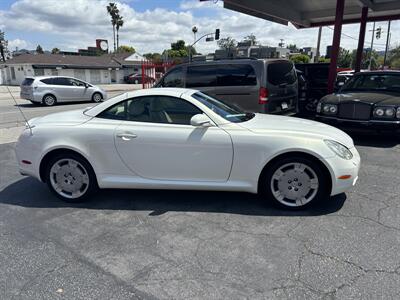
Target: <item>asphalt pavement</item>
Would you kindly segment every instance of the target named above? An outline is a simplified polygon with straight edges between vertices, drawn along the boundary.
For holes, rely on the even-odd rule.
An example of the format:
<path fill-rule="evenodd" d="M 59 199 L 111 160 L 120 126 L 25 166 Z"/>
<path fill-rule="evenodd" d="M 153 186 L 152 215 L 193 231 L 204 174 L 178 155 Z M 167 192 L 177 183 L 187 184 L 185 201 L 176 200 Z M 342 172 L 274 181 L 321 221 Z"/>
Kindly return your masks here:
<path fill-rule="evenodd" d="M 400 146 L 392 138 L 364 136 L 355 140 L 362 157 L 362 165 L 359 182 L 353 191 L 329 199 L 307 211 L 291 212 L 276 209 L 253 195 L 241 193 L 133 190 L 104 190 L 89 202 L 77 205 L 63 203 L 52 195 L 44 184 L 18 174 L 13 149 L 14 143 L 0 145 L 0 299 L 250 299 L 400 299 L 400 206 L 399 163 Z"/>

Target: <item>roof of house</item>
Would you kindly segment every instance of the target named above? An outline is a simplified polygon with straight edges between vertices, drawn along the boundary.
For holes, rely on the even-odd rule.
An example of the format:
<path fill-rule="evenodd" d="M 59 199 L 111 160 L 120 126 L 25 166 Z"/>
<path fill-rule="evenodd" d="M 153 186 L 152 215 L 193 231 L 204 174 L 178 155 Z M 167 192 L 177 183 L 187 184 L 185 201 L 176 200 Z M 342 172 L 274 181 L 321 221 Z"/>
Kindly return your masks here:
<path fill-rule="evenodd" d="M 53 67 L 60 66 L 66 68 L 116 68 L 128 65 L 137 65 L 140 61 L 124 61 L 127 57 L 131 55 L 130 53 L 120 53 L 116 54 L 108 54 L 100 56 L 77 56 L 73 55 L 51 54 L 23 54 L 15 57 L 0 64 L 31 64 L 35 67 Z"/>

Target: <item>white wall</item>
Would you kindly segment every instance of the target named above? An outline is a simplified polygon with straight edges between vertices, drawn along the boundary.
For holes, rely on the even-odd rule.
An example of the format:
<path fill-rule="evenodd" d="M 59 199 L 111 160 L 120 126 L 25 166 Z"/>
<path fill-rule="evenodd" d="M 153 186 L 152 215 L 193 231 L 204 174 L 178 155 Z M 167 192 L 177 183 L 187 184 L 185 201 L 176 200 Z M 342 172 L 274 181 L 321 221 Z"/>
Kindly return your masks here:
<path fill-rule="evenodd" d="M 30 76 L 36 76 L 32 65 L 26 64 L 14 64 L 7 67 L 1 70 L 4 70 L 0 74 L 0 84 L 17 85 L 21 84 L 25 77 Z M 54 75 L 75 77 L 74 69 L 44 69 L 43 75 L 50 76 Z M 111 84 L 111 70 L 104 70 L 96 69 L 94 72 L 100 74 L 100 82 L 94 83 L 95 84 Z M 116 83 L 123 83 L 123 73 L 122 69 L 116 70 Z M 87 82 L 91 82 L 91 75 L 90 69 L 84 69 L 85 78 L 81 78 Z M 12 74 L 11 69 L 13 66 L 15 74 L 15 79 L 12 78 Z M 1 76 L 2 74 L 5 76 Z"/>

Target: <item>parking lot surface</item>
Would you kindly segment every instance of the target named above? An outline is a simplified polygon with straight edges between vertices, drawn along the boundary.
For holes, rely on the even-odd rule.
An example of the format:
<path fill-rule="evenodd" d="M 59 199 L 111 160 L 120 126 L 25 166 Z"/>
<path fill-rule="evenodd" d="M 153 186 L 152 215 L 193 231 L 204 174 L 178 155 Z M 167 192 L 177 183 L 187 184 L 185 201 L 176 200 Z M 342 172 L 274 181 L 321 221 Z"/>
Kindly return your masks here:
<path fill-rule="evenodd" d="M 239 193 L 182 191 L 108 190 L 102 191 L 89 202 L 77 205 L 63 203 L 52 195 L 44 184 L 18 174 L 13 149 L 14 143 L 0 145 L 0 294 L 1 299 L 155 299 L 386 299 L 398 299 L 400 295 L 400 208 L 399 161 L 400 147 L 394 137 L 379 137 L 363 136 L 355 139 L 362 158 L 362 165 L 359 182 L 352 192 L 331 198 L 307 211 L 291 212 L 275 209 L 252 194 Z"/>

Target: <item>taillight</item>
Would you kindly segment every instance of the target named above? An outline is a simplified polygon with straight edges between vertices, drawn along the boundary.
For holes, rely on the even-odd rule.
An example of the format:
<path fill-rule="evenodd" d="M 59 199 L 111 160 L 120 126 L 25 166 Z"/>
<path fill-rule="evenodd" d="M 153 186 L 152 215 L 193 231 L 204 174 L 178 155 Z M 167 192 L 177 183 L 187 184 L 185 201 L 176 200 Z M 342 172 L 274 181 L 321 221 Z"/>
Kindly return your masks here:
<path fill-rule="evenodd" d="M 266 88 L 261 87 L 259 91 L 259 104 L 267 104 L 268 102 L 268 89 Z"/>

